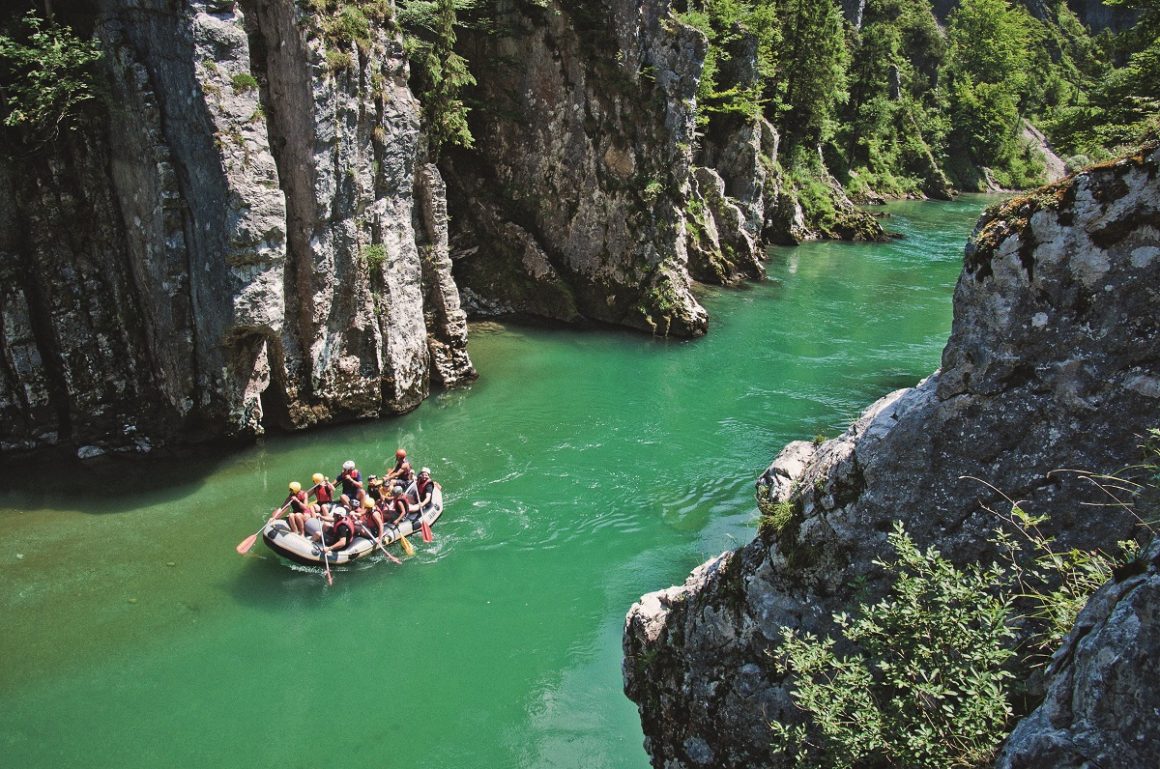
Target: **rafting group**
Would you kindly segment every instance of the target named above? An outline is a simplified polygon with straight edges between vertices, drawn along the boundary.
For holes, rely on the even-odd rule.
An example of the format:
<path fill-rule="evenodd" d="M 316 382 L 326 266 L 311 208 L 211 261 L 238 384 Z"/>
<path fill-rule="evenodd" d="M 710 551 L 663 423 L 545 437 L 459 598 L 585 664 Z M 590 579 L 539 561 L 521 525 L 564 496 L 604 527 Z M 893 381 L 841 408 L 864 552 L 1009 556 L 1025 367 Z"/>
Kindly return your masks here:
<path fill-rule="evenodd" d="M 289 483 L 289 495 L 281 507 L 289 510 L 287 524 L 291 532 L 319 541 L 326 552 L 340 550 L 351 544 L 356 536 L 363 536 L 381 542 L 388 526 L 397 530 L 404 520 L 420 524 L 426 541 L 430 534 L 427 522 L 422 520 L 422 511 L 431 505 L 438 484 L 432 480 L 429 468 L 424 467 L 415 475 L 404 448 L 396 451 L 396 465 L 381 478 L 371 474 L 364 485 L 361 474 L 353 460 L 346 461 L 334 482 L 319 472 L 313 475 L 314 487 L 305 491 L 297 481 Z M 316 519 L 320 525 L 307 528 L 311 519 Z"/>
<path fill-rule="evenodd" d="M 396 452 L 394 467 L 381 477 L 372 475 L 364 481 L 353 459 L 346 461 L 334 481 L 320 472 L 312 476 L 313 486 L 305 490 L 298 481 L 290 482 L 285 501 L 261 530 L 238 546 L 237 551 L 244 555 L 260 533 L 266 545 L 279 555 L 299 563 L 326 567 L 329 582 L 329 565 L 342 565 L 378 550 L 393 561 L 397 560 L 386 549 L 386 545 L 399 541 L 408 555 L 414 551 L 405 536 L 420 531 L 425 542 L 433 541 L 430 526 L 440 515 L 443 507 L 441 485 L 432 479 L 429 467 L 414 473 L 404 448 Z"/>

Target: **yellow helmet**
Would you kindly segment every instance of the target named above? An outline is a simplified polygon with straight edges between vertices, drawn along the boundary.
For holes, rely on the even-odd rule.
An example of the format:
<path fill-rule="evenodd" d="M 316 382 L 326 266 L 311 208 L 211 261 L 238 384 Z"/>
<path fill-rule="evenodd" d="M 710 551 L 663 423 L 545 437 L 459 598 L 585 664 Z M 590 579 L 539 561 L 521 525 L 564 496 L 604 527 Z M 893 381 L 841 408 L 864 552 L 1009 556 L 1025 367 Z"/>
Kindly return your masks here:
<path fill-rule="evenodd" d="M 296 481 L 289 483 L 289 488 L 290 492 L 294 493 L 298 493 L 301 489 L 301 484 Z"/>
<path fill-rule="evenodd" d="M 312 477 L 312 481 L 317 485 L 323 483 L 324 479 L 324 475 L 316 472 Z"/>
<path fill-rule="evenodd" d="M 365 497 L 362 503 L 362 507 L 369 509 L 374 507 L 375 503 L 373 499 L 369 497 Z"/>

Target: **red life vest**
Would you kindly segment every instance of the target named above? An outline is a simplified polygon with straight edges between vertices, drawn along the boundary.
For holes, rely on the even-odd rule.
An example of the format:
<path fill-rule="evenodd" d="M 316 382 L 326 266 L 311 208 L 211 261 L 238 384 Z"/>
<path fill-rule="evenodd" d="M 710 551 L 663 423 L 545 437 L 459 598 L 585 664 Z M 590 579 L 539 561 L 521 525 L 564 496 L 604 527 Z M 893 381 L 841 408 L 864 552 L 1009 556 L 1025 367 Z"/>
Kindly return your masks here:
<path fill-rule="evenodd" d="M 417 501 L 422 501 L 425 497 L 429 489 L 433 488 L 434 484 L 433 480 L 429 478 L 424 482 L 421 477 L 417 482 Z"/>
<path fill-rule="evenodd" d="M 316 496 L 316 500 L 320 503 L 329 503 L 333 501 L 334 486 L 328 482 L 324 482 L 317 487 Z"/>
<path fill-rule="evenodd" d="M 336 542 L 345 535 L 348 546 L 355 535 L 355 525 L 350 516 L 340 516 L 335 521 L 331 530 L 331 535 L 332 541 Z M 340 527 L 345 529 L 347 533 L 343 536 L 339 531 Z"/>

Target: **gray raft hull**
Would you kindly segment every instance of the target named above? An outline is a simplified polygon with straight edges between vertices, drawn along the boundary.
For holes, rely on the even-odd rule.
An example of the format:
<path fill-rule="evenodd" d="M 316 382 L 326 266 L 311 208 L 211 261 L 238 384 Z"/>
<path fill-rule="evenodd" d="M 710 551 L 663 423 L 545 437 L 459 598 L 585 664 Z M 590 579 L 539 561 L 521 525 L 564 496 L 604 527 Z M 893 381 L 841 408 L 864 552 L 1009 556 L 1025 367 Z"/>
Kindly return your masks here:
<path fill-rule="evenodd" d="M 308 566 L 324 567 L 323 552 L 318 543 L 291 531 L 284 520 L 279 519 L 270 522 L 263 528 L 261 535 L 265 544 L 278 555 L 291 561 Z M 442 491 L 437 485 L 432 494 L 432 500 L 423 510 L 419 521 L 413 522 L 407 517 L 397 527 L 386 525 L 382 545 L 388 546 L 419 531 L 421 520 L 433 525 L 443 512 Z M 360 536 L 344 549 L 328 554 L 326 559 L 331 567 L 341 566 L 380 552 L 372 539 Z M 309 531 L 317 531 L 317 519 L 310 519 L 307 524 Z"/>

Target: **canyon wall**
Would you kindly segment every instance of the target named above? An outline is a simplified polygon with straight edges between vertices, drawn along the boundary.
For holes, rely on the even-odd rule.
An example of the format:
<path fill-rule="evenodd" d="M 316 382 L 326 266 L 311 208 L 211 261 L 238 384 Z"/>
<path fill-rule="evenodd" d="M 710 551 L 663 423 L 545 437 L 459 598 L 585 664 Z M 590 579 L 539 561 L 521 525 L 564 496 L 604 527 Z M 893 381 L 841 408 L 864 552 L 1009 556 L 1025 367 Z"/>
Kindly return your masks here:
<path fill-rule="evenodd" d="M 451 386 L 476 376 L 466 352 L 466 322 L 450 272 L 444 187 L 437 171 L 422 159 L 418 104 L 408 87 L 408 67 L 399 35 L 384 16 L 359 39 L 334 34 L 326 16 L 304 11 L 291 0 L 256 0 L 171 3 L 160 0 L 101 0 L 75 16 L 102 41 L 104 98 L 82 114 L 80 127 L 47 143 L 14 142 L 0 160 L 0 416 L 0 453 L 66 446 L 87 457 L 108 451 L 144 452 L 159 444 L 256 435 L 267 427 L 292 428 L 403 412 L 417 407 L 433 382 Z"/>
<path fill-rule="evenodd" d="M 708 317 L 690 291 L 690 280 L 723 285 L 764 276 L 763 243 L 795 243 L 815 237 L 881 238 L 878 222 L 852 205 L 836 183 L 829 186 L 840 222 L 829 231 L 813 227 L 777 170 L 778 134 L 765 120 L 736 119 L 704 134 L 696 123 L 696 97 L 708 43 L 702 33 L 676 19 L 668 1 L 585 0 L 573 3 L 494 0 L 484 30 L 465 30 L 459 41 L 480 84 L 467 94 L 476 146 L 471 152 L 453 152 L 446 162 L 453 211 L 452 253 L 456 278 L 474 315 L 522 314 L 566 321 L 615 323 L 666 335 L 695 336 L 706 332 Z M 757 77 L 756 48 L 751 37 L 741 33 L 730 58 L 730 78 L 745 83 Z"/>
<path fill-rule="evenodd" d="M 1004 204 L 982 219 L 968 247 L 954 301 L 954 321 L 940 369 L 914 388 L 893 393 L 872 406 L 841 437 L 818 444 L 799 442 L 787 446 L 761 478 L 758 493 L 771 504 L 788 503 L 788 519 L 762 528 L 754 542 L 701 565 L 683 585 L 647 595 L 629 611 L 624 637 L 626 693 L 637 703 L 653 766 L 674 769 L 782 766 L 770 750 L 770 721 L 793 723 L 801 718 L 771 660 L 785 626 L 825 635 L 835 631 L 833 614 L 885 593 L 886 580 L 873 561 L 888 556 L 887 534 L 899 519 L 921 547 L 932 545 L 958 563 L 986 561 L 996 555 L 988 537 L 1015 499 L 1030 514 L 1051 516 L 1045 530 L 1063 546 L 1113 548 L 1116 541 L 1142 533 L 1135 519 L 1076 469 L 1112 473 L 1140 462 L 1146 431 L 1160 423 L 1160 208 L 1160 149 L 1154 144 L 1137 154 Z M 1102 749 L 1135 739 L 1131 718 L 1115 724 L 1112 714 L 1132 709 L 1132 696 L 1148 686 L 1127 686 L 1109 675 L 1108 696 L 1126 693 L 1124 704 L 1094 707 L 1103 690 L 1085 691 L 1068 701 L 1070 683 L 1046 683 L 1061 690 L 1039 723 L 1066 731 L 1073 710 L 1076 735 L 1103 728 Z M 1136 632 L 1155 637 L 1155 602 L 1131 609 L 1150 629 L 1128 623 L 1101 638 Z M 1087 684 L 1098 687 L 1102 654 L 1085 657 Z M 1050 735 L 1038 738 L 1040 755 L 1050 755 Z M 1033 745 L 1038 737 L 1023 733 L 1019 745 Z M 1007 766 L 1052 766 L 1049 760 Z M 1150 600 L 1147 589 L 1132 594 Z"/>
<path fill-rule="evenodd" d="M 875 237 L 882 230 L 847 202 L 845 210 L 868 226 L 845 232 L 813 232 L 777 171 L 778 134 L 768 123 L 737 121 L 698 137 L 695 98 L 707 44 L 704 35 L 674 19 L 668 2 L 495 0 L 461 35 L 479 86 L 467 95 L 477 146 L 429 159 L 394 6 L 386 0 L 302 5 L 291 0 L 91 0 L 60 11 L 62 21 L 99 40 L 104 53 L 97 79 L 101 96 L 78 113 L 76 128 L 45 140 L 9 130 L 9 149 L 0 160 L 0 342 L 0 452 L 15 454 L 57 446 L 87 457 L 111 451 L 148 452 L 155 447 L 400 413 L 415 408 L 436 384 L 450 387 L 476 376 L 467 352 L 466 309 L 482 316 L 519 314 L 580 323 L 614 323 L 661 335 L 696 336 L 706 332 L 709 317 L 691 293 L 693 280 L 722 284 L 763 276 L 762 241 L 796 242 L 814 236 Z M 746 77 L 756 77 L 754 53 L 742 39 L 733 65 Z"/>

